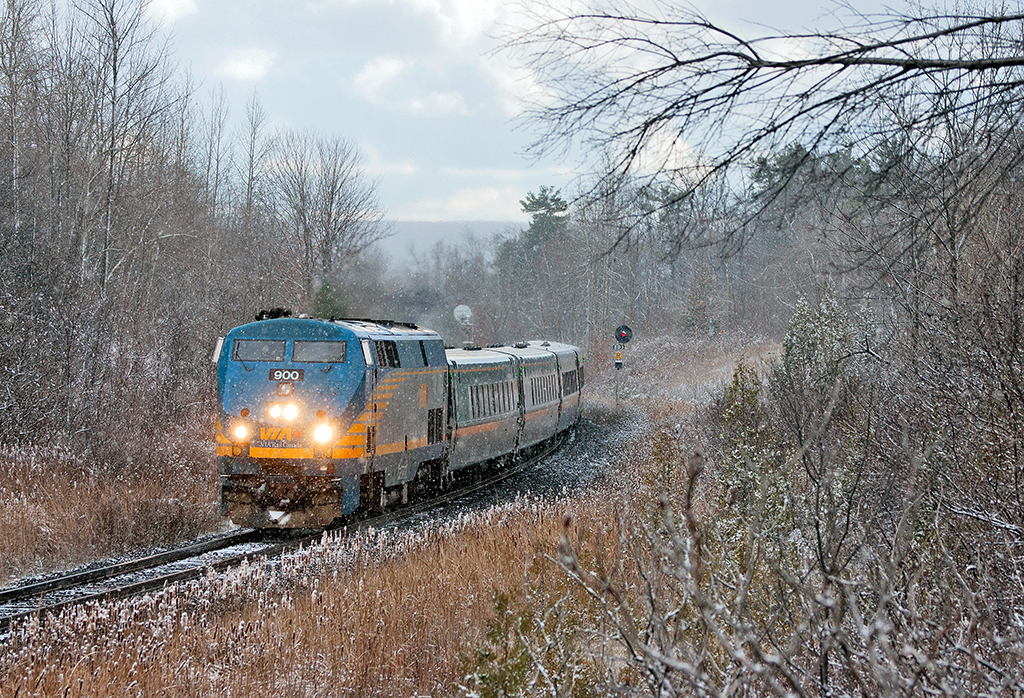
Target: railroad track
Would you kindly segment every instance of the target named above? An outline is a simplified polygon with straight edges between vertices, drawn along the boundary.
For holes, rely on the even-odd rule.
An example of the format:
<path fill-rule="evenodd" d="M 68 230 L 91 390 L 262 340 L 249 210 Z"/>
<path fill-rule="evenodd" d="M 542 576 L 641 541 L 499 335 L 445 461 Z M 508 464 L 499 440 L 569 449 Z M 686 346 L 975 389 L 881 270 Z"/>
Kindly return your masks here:
<path fill-rule="evenodd" d="M 253 530 L 242 530 L 171 550 L 21 586 L 0 590 L 0 637 L 7 634 L 13 622 L 34 616 L 41 619 L 65 607 L 92 601 L 110 600 L 143 594 L 172 584 L 197 578 L 211 571 L 222 571 L 257 557 L 275 557 L 304 546 L 314 545 L 322 536 L 323 531 L 302 535 L 275 532 L 269 535 Z M 477 495 L 516 475 L 548 456 L 562 444 L 563 438 L 535 455 L 489 473 L 475 482 L 462 484 L 428 499 L 415 502 L 343 525 L 344 536 L 368 529 L 400 524 L 425 512 L 438 509 L 458 500 Z M 244 548 L 239 552 L 218 556 L 234 547 Z M 267 538 L 287 536 L 285 540 Z"/>
<path fill-rule="evenodd" d="M 261 533 L 251 530 L 243 530 L 184 547 L 46 580 L 0 591 L 0 634 L 6 633 L 13 621 L 38 614 L 43 615 L 73 604 L 145 593 L 171 583 L 197 577 L 209 569 L 223 569 L 255 554 L 266 554 L 272 546 L 212 561 L 203 561 L 193 565 L 188 562 L 202 559 L 210 554 L 237 546 L 244 546 L 261 541 Z"/>

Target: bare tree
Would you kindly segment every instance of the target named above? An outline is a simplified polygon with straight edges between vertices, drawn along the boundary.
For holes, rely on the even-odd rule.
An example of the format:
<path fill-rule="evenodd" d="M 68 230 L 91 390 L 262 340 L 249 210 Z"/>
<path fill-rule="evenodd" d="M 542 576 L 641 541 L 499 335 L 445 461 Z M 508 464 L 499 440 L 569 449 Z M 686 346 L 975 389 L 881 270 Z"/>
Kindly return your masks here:
<path fill-rule="evenodd" d="M 806 145 L 805 153 L 854 146 L 863 156 L 878 151 L 893 138 L 908 135 L 923 141 L 982 102 L 1009 123 L 1018 122 L 1024 105 L 1017 94 L 1024 81 L 1024 48 L 1019 40 L 1024 14 L 1000 7 L 868 16 L 850 12 L 850 22 L 838 32 L 766 34 L 749 39 L 713 22 L 688 5 L 663 2 L 646 11 L 622 2 L 577 13 L 551 3 L 526 11 L 534 26 L 507 39 L 508 48 L 537 72 L 545 97 L 530 114 L 547 127 L 532 149 L 543 153 L 581 141 L 591 151 L 608 153 L 612 161 L 604 179 L 613 181 L 632 173 L 654 178 L 670 172 L 689 182 L 665 207 L 691 196 L 700 187 L 756 157 L 795 141 Z M 996 131 L 989 136 L 1014 152 L 1013 164 L 1021 160 L 1017 142 Z M 795 159 L 790 179 L 807 160 Z M 736 224 L 725 231 L 728 237 L 743 227 Z M 772 200 L 761 199 L 757 212 Z"/>
<path fill-rule="evenodd" d="M 252 98 L 246 103 L 246 129 L 244 133 L 244 146 L 245 152 L 243 170 L 241 174 L 243 187 L 245 192 L 243 206 L 244 230 L 249 231 L 260 187 L 265 176 L 266 165 L 273 146 L 265 134 L 267 115 L 254 91 Z"/>
<path fill-rule="evenodd" d="M 20 155 L 25 118 L 21 112 L 22 108 L 31 103 L 26 97 L 27 84 L 33 79 L 35 55 L 31 45 L 31 39 L 38 17 L 38 10 L 30 0 L 7 0 L 0 23 L 0 70 L 3 74 L 5 93 L 6 124 L 8 131 L 5 145 L 9 148 L 9 175 L 11 224 L 15 238 L 19 237 L 21 225 L 20 198 L 20 183 L 22 177 Z"/>
<path fill-rule="evenodd" d="M 317 191 L 318 234 L 317 239 L 323 273 L 328 279 L 338 269 L 373 243 L 383 238 L 388 233 L 382 224 L 384 213 L 376 197 L 376 182 L 368 179 L 362 170 L 360 158 L 353 145 L 338 137 L 320 139 L 317 150 L 320 167 Z"/>
<path fill-rule="evenodd" d="M 99 261 L 99 283 L 104 297 L 112 276 L 124 260 L 125 248 L 138 240 L 118 240 L 118 209 L 120 205 L 121 186 L 126 176 L 130 159 L 143 147 L 147 134 L 162 110 L 168 106 L 163 91 L 168 82 L 166 48 L 156 45 L 154 30 L 147 25 L 145 18 L 146 3 L 133 0 L 88 0 L 76 8 L 90 20 L 102 102 L 102 112 L 98 115 L 103 131 L 103 157 L 106 171 L 103 198 L 102 242 Z"/>
<path fill-rule="evenodd" d="M 290 132 L 284 135 L 278 143 L 275 178 L 283 213 L 295 238 L 296 246 L 304 261 L 304 277 L 307 299 L 311 302 L 320 284 L 332 276 L 369 246 L 387 235 L 386 227 L 382 224 L 384 213 L 377 200 L 375 183 L 362 172 L 358 154 L 352 145 L 341 139 L 316 137 L 311 134 Z"/>
<path fill-rule="evenodd" d="M 206 124 L 206 147 L 205 151 L 206 189 L 211 198 L 210 205 L 216 213 L 221 205 L 222 189 L 230 156 L 225 134 L 229 113 L 226 95 L 222 86 L 211 93 L 211 105 Z"/>

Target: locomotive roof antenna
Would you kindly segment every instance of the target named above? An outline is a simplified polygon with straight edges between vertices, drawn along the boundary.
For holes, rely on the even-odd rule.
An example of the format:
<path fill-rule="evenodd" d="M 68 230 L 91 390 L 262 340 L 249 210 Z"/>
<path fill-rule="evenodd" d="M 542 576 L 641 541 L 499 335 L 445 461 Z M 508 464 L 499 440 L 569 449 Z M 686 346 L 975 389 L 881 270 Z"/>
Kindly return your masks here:
<path fill-rule="evenodd" d="M 469 306 L 465 305 L 457 305 L 452 312 L 455 319 L 460 325 L 465 334 L 466 338 L 464 342 L 464 346 L 473 346 L 473 339 L 472 312 Z"/>

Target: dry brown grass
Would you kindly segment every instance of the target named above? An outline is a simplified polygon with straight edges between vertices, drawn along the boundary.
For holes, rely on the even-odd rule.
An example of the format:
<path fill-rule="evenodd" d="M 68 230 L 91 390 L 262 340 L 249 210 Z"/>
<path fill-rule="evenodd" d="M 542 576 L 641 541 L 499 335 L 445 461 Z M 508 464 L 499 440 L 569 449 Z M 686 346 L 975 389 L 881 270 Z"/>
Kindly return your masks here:
<path fill-rule="evenodd" d="M 143 598 L 71 610 L 47 624 L 24 624 L 0 653 L 0 696 L 229 695 L 456 695 L 473 648 L 480 646 L 494 613 L 496 594 L 516 594 L 527 578 L 546 582 L 555 565 L 537 556 L 544 548 L 552 549 L 562 530 L 564 513 L 571 507 L 582 521 L 600 506 L 521 500 L 514 503 L 408 533 L 375 532 L 346 539 L 325 536 L 324 544 L 286 558 L 278 567 L 262 562 Z"/>
<path fill-rule="evenodd" d="M 90 463 L 57 449 L 22 447 L 0 448 L 0 584 L 24 575 L 52 571 L 153 546 L 172 544 L 223 526 L 216 509 L 216 475 L 209 461 L 176 457 L 163 466 L 111 469 Z"/>

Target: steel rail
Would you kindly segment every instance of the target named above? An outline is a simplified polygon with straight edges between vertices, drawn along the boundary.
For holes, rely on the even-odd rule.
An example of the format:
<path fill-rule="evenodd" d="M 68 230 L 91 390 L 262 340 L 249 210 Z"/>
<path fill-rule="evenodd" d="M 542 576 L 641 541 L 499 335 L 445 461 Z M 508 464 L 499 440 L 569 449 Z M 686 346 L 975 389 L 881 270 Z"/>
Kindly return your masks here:
<path fill-rule="evenodd" d="M 75 596 L 71 598 L 44 604 L 41 596 L 39 605 L 33 610 L 19 612 L 8 616 L 0 617 L 0 634 L 6 633 L 13 622 L 34 616 L 42 619 L 44 615 L 56 612 L 66 607 L 94 601 L 114 600 L 142 594 L 163 588 L 170 584 L 195 579 L 211 571 L 220 571 L 241 563 L 256 556 L 275 556 L 296 548 L 320 536 L 320 533 L 283 543 L 273 544 L 262 550 L 249 552 L 146 579 L 133 582 L 97 592 Z"/>
<path fill-rule="evenodd" d="M 0 605 L 6 605 L 34 598 L 44 593 L 65 590 L 116 577 L 133 572 L 149 569 L 228 547 L 258 540 L 261 534 L 257 531 L 247 529 L 212 538 L 205 541 L 123 562 L 70 574 L 28 585 L 18 586 L 0 590 Z"/>

